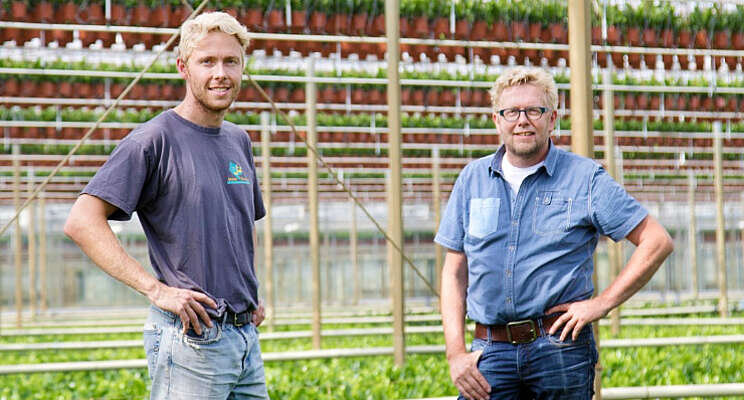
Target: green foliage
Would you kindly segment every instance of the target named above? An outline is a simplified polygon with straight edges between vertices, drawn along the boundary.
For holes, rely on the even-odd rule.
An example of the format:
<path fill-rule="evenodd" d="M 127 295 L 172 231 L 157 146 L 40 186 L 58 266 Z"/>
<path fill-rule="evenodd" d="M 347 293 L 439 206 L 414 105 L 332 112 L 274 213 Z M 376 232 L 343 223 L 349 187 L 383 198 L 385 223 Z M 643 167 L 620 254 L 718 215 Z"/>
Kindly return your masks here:
<path fill-rule="evenodd" d="M 265 366 L 270 397 L 280 399 L 386 399 L 452 396 L 457 394 L 449 378 L 447 362 L 442 354 L 408 355 L 404 367 L 396 367 L 389 356 L 277 362 L 268 362 Z M 741 344 L 723 345 L 671 346 L 655 348 L 602 349 L 600 362 L 604 365 L 602 387 L 668 385 L 741 382 L 744 378 L 744 354 Z M 0 398 L 7 399 L 139 399 L 147 397 L 149 380 L 145 369 L 0 376 Z M 3 364 L 144 358 L 144 351 L 140 348 L 114 350 L 3 352 Z M 628 338 L 744 334 L 744 326 L 704 326 L 623 326 L 620 337 Z M 392 345 L 391 336 L 376 336 L 323 338 L 323 348 L 366 348 Z M 9 337 L 9 342 L 104 340 L 128 340 L 141 338 L 140 334 L 99 335 L 88 336 Z M 312 347 L 310 338 L 262 342 L 262 352 L 307 350 Z M 442 334 L 411 334 L 406 336 L 407 345 L 443 344 Z M 333 324 L 323 328 L 340 329 L 372 327 L 376 324 Z M 602 327 L 600 339 L 610 338 L 609 329 Z M 310 326 L 293 326 L 294 330 L 308 330 Z M 280 331 L 290 330 L 288 326 L 279 326 Z"/>

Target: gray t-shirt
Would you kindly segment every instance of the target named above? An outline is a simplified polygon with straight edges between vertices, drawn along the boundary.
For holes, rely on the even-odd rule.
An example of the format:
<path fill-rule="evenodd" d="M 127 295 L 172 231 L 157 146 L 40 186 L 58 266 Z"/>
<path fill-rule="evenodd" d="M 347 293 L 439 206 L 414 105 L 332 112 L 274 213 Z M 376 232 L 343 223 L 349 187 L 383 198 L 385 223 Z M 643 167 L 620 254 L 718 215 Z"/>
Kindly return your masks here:
<path fill-rule="evenodd" d="M 102 199 L 118 208 L 108 219 L 128 221 L 136 210 L 146 235 L 151 263 L 159 280 L 170 286 L 189 289 L 205 293 L 218 303 L 218 311 L 208 310 L 214 316 L 219 316 L 228 308 L 236 313 L 255 308 L 258 303 L 257 280 L 254 270 L 253 222 L 263 217 L 265 212 L 256 175 L 250 140 L 244 131 L 232 123 L 224 122 L 221 128 L 201 127 L 186 120 L 171 109 L 133 130 L 117 147 L 82 192 Z"/>

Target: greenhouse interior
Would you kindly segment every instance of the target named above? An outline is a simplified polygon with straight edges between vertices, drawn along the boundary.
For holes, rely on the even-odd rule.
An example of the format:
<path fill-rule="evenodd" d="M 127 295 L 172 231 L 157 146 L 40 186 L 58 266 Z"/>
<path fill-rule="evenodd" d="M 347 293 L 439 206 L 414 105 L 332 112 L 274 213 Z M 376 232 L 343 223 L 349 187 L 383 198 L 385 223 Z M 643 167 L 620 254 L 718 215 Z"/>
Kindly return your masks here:
<path fill-rule="evenodd" d="M 516 66 L 538 66 L 552 74 L 558 86 L 558 106 L 552 145 L 594 159 L 667 230 L 675 248 L 646 285 L 620 307 L 594 324 L 599 358 L 594 398 L 744 398 L 744 1 L 610 0 L 345 0 L 2 0 L 0 7 L 0 383 L 0 399 L 147 399 L 152 389 L 142 337 L 149 299 L 105 273 L 63 232 L 74 202 L 122 139 L 141 124 L 178 105 L 187 92 L 173 52 L 181 24 L 201 13 L 221 10 L 235 17 L 249 32 L 242 87 L 224 119 L 238 125 L 249 137 L 267 216 L 257 221 L 256 274 L 267 318 L 259 328 L 268 394 L 273 399 L 456 399 L 446 354 L 439 294 L 446 248 L 433 242 L 456 180 L 468 163 L 495 153 L 503 144 L 488 91 L 503 72 Z M 594 254 L 595 295 L 608 288 L 637 249 L 632 243 L 601 237 Z M 109 223 L 125 251 L 152 272 L 146 235 L 138 217 Z M 466 343 L 473 339 L 474 321 L 466 320 Z"/>

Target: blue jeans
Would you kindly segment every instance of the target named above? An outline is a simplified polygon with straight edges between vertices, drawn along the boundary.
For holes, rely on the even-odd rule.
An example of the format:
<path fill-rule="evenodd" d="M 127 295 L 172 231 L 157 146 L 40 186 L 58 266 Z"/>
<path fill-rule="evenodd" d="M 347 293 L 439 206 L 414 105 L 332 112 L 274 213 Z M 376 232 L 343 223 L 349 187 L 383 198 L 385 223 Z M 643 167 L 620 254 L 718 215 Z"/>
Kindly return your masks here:
<path fill-rule="evenodd" d="M 148 362 L 148 372 L 152 382 L 151 399 L 185 400 L 198 399 L 210 400 L 243 399 L 268 399 L 263 365 L 256 326 L 252 324 L 237 327 L 229 323 L 213 320 L 211 329 L 202 323 L 202 333 L 201 337 L 190 329 L 184 336 L 180 319 L 173 313 L 151 306 L 148 318 L 144 330 L 144 345 Z"/>
<path fill-rule="evenodd" d="M 593 393 L 593 384 L 595 373 L 595 367 L 598 357 L 592 331 L 590 325 L 584 328 L 575 342 L 570 336 L 560 343 L 560 330 L 553 336 L 546 336 L 543 327 L 538 326 L 544 336 L 539 336 L 533 343 L 512 345 L 511 343 L 474 339 L 471 350 L 484 350 L 478 362 L 478 368 L 491 386 L 491 399 L 551 399 L 574 400 L 591 400 Z"/>

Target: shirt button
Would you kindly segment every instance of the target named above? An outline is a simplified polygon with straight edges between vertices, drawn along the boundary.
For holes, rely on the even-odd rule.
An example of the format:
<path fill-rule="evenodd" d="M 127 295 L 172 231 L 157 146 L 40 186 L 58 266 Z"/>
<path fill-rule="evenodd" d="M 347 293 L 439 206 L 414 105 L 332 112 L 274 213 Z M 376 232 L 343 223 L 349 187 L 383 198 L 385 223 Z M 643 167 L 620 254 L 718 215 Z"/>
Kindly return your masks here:
<path fill-rule="evenodd" d="M 506 303 L 511 303 L 512 299 L 511 301 L 511 297 L 507 297 L 506 299 Z"/>
<path fill-rule="evenodd" d="M 512 223 L 513 226 L 517 226 L 518 225 L 518 221 L 516 220 L 515 219 Z"/>
<path fill-rule="evenodd" d="M 508 248 L 509 251 L 514 251 L 515 247 L 516 246 L 510 245 Z"/>
<path fill-rule="evenodd" d="M 511 271 L 509 270 L 506 271 L 506 276 L 509 277 L 511 276 Z"/>

